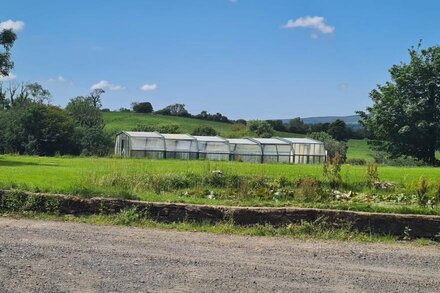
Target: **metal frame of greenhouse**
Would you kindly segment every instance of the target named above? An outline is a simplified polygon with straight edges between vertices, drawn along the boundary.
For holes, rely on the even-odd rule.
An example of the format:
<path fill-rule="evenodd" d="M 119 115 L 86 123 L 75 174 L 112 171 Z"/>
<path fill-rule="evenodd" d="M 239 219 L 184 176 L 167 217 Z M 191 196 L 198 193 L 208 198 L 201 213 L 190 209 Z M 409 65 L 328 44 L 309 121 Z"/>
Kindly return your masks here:
<path fill-rule="evenodd" d="M 143 157 L 157 159 L 177 159 L 192 160 L 196 159 L 211 160 L 236 161 L 259 163 L 277 163 L 308 164 L 321 163 L 326 160 L 326 153 L 323 142 L 307 138 L 239 138 L 227 139 L 217 136 L 193 136 L 186 134 L 161 134 L 157 132 L 132 132 L 124 131 L 116 134 L 115 151 L 116 155 L 131 157 Z"/>

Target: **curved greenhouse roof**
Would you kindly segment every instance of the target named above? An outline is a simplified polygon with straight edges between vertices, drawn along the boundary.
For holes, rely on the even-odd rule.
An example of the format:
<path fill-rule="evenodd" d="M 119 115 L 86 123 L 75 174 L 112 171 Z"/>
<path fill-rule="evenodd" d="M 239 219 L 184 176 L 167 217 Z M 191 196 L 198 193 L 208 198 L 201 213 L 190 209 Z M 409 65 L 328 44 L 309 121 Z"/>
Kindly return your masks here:
<path fill-rule="evenodd" d="M 231 160 L 262 163 L 271 162 L 296 163 L 322 163 L 326 158 L 326 153 L 323 142 L 307 138 L 236 138 L 226 139 L 219 136 L 194 136 L 187 134 L 163 134 L 156 132 L 144 132 L 124 131 L 116 134 L 115 154 L 123 156 L 134 157 L 144 157 L 160 159 L 164 158 L 183 159 Z"/>

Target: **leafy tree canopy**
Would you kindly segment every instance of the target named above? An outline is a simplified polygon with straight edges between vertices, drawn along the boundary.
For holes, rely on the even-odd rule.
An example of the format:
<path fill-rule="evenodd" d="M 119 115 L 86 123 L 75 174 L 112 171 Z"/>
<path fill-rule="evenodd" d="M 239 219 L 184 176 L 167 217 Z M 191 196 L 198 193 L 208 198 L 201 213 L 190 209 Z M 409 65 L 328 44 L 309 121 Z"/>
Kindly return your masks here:
<path fill-rule="evenodd" d="M 361 122 L 368 132 L 372 139 L 370 143 L 377 149 L 389 153 L 391 157 L 412 156 L 429 164 L 436 164 L 435 151 L 439 149 L 440 139 L 440 46 L 435 46 L 420 50 L 420 45 L 416 48 L 409 48 L 410 62 L 392 66 L 389 71 L 391 80 L 371 91 L 370 95 L 373 105 L 367 108 L 367 112 L 359 112 L 362 118 Z"/>
<path fill-rule="evenodd" d="M 267 121 L 255 120 L 251 120 L 247 122 L 247 126 L 249 130 L 253 132 L 259 137 L 268 138 L 273 136 L 273 132 L 274 132 L 272 127 Z"/>
<path fill-rule="evenodd" d="M 153 111 L 153 107 L 151 103 L 149 102 L 138 102 L 140 103 L 134 102 L 136 103 L 132 103 L 132 108 L 134 112 L 141 113 L 152 113 Z"/>
<path fill-rule="evenodd" d="M 10 71 L 14 66 L 14 64 L 11 59 L 10 51 L 16 39 L 16 34 L 11 30 L 4 30 L 0 31 L 0 46 L 2 46 L 4 51 L 0 51 L 0 77 L 3 76 L 8 76 L 10 72 Z"/>

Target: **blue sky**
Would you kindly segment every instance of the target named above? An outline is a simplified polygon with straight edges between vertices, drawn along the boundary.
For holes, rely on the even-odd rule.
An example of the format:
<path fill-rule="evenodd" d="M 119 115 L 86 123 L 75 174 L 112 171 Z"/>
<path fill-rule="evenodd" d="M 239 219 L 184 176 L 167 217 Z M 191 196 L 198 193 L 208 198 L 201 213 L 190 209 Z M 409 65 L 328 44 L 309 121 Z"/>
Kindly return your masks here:
<path fill-rule="evenodd" d="M 424 47 L 439 44 L 440 34 L 440 1 L 355 1 L 231 0 L 83 1 L 1 1 L 0 22 L 11 20 L 24 22 L 24 27 L 17 31 L 18 39 L 13 51 L 15 81 L 40 82 L 53 93 L 53 104 L 64 106 L 71 97 L 88 94 L 93 85 L 105 86 L 106 93 L 103 98 L 103 106 L 113 109 L 128 107 L 134 101 L 148 100 L 157 109 L 172 103 L 184 103 L 194 115 L 202 110 L 222 113 L 231 118 L 264 119 L 335 115 L 350 115 L 369 106 L 368 92 L 378 84 L 388 80 L 388 69 L 391 65 L 407 60 L 407 49 L 422 39 Z"/>

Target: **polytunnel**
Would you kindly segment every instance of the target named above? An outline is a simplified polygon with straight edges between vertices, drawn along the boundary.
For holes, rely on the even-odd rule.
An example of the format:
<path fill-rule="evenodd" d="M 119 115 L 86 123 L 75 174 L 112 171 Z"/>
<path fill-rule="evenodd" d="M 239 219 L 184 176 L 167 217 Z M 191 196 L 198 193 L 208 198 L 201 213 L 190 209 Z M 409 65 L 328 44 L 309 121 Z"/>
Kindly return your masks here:
<path fill-rule="evenodd" d="M 323 163 L 326 158 L 326 153 L 323 142 L 315 140 L 308 138 L 279 138 L 282 140 L 291 143 L 294 151 L 294 154 L 291 163 L 304 164 Z"/>
<path fill-rule="evenodd" d="M 261 163 L 270 163 L 274 162 L 287 163 L 291 162 L 294 154 L 294 151 L 291 143 L 285 141 L 277 138 L 249 138 L 253 141 L 257 142 L 260 146 L 262 150 L 262 158 Z"/>
<path fill-rule="evenodd" d="M 261 163 L 268 163 L 273 162 L 302 164 L 323 163 L 326 158 L 326 151 L 322 142 L 307 138 L 246 138 L 226 139 L 216 136 L 193 136 L 186 134 L 162 134 L 155 132 L 136 132 L 124 131 L 116 134 L 115 151 L 116 155 L 131 157 L 142 157 L 158 159 L 168 158 L 171 159 L 195 159 L 218 160 L 228 160 Z"/>
<path fill-rule="evenodd" d="M 198 151 L 199 159 L 214 160 L 223 160 L 228 161 L 230 155 L 229 144 L 227 140 L 218 136 L 193 136 L 197 140 L 198 146 Z"/>
<path fill-rule="evenodd" d="M 165 140 L 165 157 L 168 159 L 197 159 L 198 155 L 198 146 L 197 141 L 194 137 L 187 134 L 162 134 Z"/>
<path fill-rule="evenodd" d="M 231 160 L 234 161 L 252 162 L 257 163 L 261 163 L 262 157 L 262 150 L 260 144 L 252 140 L 245 138 L 240 138 L 236 139 L 226 139 L 229 143 L 231 155 Z"/>
<path fill-rule="evenodd" d="M 123 156 L 136 157 L 144 157 L 151 158 L 160 159 L 164 158 L 165 152 L 165 142 L 164 137 L 160 134 L 156 132 L 132 132 L 124 131 L 116 134 L 115 154 Z"/>

